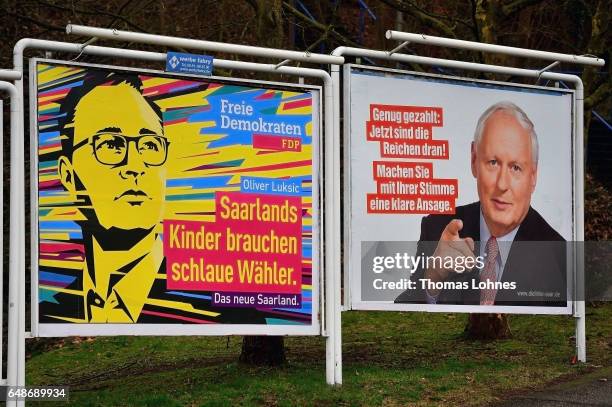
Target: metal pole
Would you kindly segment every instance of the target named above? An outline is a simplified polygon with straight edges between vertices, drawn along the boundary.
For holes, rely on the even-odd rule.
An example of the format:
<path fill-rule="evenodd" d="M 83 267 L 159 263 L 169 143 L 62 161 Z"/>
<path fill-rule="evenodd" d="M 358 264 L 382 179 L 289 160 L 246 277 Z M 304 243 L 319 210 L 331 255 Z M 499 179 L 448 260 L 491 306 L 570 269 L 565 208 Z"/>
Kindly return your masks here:
<path fill-rule="evenodd" d="M 340 75 L 339 71 L 340 67 L 332 64 L 331 69 L 333 88 L 333 104 L 334 136 L 333 155 L 334 159 L 333 174 L 333 231 L 334 241 L 340 243 L 341 239 L 341 199 L 340 195 L 342 190 L 340 165 L 341 161 L 340 142 Z M 334 376 L 337 384 L 342 384 L 343 379 L 342 370 L 342 345 L 341 298 L 341 244 L 338 248 L 334 248 L 333 255 L 334 256 L 332 268 L 335 284 L 335 296 L 333 306 L 335 310 L 334 333 L 335 341 L 334 345 L 335 353 L 335 369 Z"/>
<path fill-rule="evenodd" d="M 574 252 L 576 256 L 575 294 L 574 311 L 574 315 L 576 319 L 576 350 L 577 360 L 581 362 L 586 362 L 586 320 L 584 278 L 584 169 L 584 138 L 583 134 L 584 128 L 584 87 L 581 78 L 575 75 L 573 82 L 575 87 L 576 111 L 575 128 L 576 139 L 575 176 L 576 190 L 575 188 L 576 200 L 576 249 Z"/>
<path fill-rule="evenodd" d="M 443 67 L 447 68 L 499 74 L 512 75 L 537 78 L 540 72 L 535 70 L 508 67 L 443 59 L 418 56 L 394 53 L 390 55 L 388 51 L 376 50 L 348 47 L 339 47 L 333 52 L 348 56 L 358 56 L 376 59 L 391 60 L 409 64 L 409 63 Z M 565 74 L 550 72 L 544 72 L 538 77 L 546 79 L 566 81 L 574 83 L 574 75 Z"/>
<path fill-rule="evenodd" d="M 388 30 L 386 33 L 386 39 L 401 41 L 408 41 L 412 43 L 426 44 L 426 45 L 468 50 L 509 55 L 521 57 L 545 60 L 567 62 L 576 64 L 596 66 L 604 66 L 605 60 L 596 57 L 582 56 L 543 51 L 492 44 L 453 39 L 433 36 L 428 36 L 421 34 L 410 33 Z"/>
<path fill-rule="evenodd" d="M 4 330 L 3 306 L 4 302 L 4 283 L 3 285 L 4 277 L 3 278 L 4 272 L 3 264 L 0 264 L 0 385 L 6 385 L 6 379 L 3 374 L 3 357 L 4 341 L 5 339 L 3 334 Z M 4 136 L 3 132 L 4 126 L 3 120 L 4 112 L 4 107 L 3 100 L 0 98 L 0 168 L 3 168 L 3 150 Z M 0 236 L 0 248 L 1 258 L 4 259 L 4 247 L 3 236 L 3 232 Z M 4 231 L 3 217 L 4 213 L 2 204 L 2 209 L 0 209 L 0 230 Z M 0 202 L 4 203 L 3 188 L 0 188 Z"/>
<path fill-rule="evenodd" d="M 21 79 L 21 72 L 16 72 L 18 71 L 12 70 L 0 69 L 0 80 L 7 81 L 12 81 L 16 80 Z"/>
<path fill-rule="evenodd" d="M 325 243 L 325 280 L 326 296 L 325 300 L 326 326 L 326 382 L 331 385 L 341 384 L 341 377 L 338 383 L 336 373 L 338 356 L 336 350 L 336 344 L 338 331 L 336 315 L 339 313 L 336 304 L 339 288 L 336 284 L 336 274 L 340 273 L 335 267 L 335 254 L 337 241 L 334 232 L 335 215 L 333 197 L 335 193 L 334 189 L 335 185 L 334 178 L 335 160 L 334 149 L 337 138 L 335 131 L 334 120 L 336 118 L 334 110 L 333 87 L 330 75 L 326 81 L 325 104 L 325 127 L 331 136 L 326 137 L 324 154 L 325 158 Z"/>
<path fill-rule="evenodd" d="M 13 366 L 13 376 L 16 368 L 16 386 L 25 386 L 25 251 L 25 203 L 24 164 L 25 163 L 24 148 L 25 141 L 24 137 L 23 76 L 14 82 L 17 92 L 18 114 L 16 118 L 18 131 L 11 134 L 11 187 L 10 204 L 11 222 L 10 226 L 11 246 L 11 253 L 10 262 L 18 275 L 17 313 L 18 317 L 17 328 L 12 337 L 17 341 L 17 359 L 16 366 Z M 19 50 L 20 40 L 14 47 L 13 62 L 15 71 L 23 73 L 23 61 L 22 54 L 16 55 Z M 24 401 L 17 401 L 16 406 L 24 406 Z"/>
<path fill-rule="evenodd" d="M 11 210 L 10 215 L 9 269 L 9 289 L 8 332 L 7 381 L 8 386 L 19 386 L 18 376 L 19 364 L 19 325 L 20 313 L 19 306 L 21 277 L 19 267 L 19 242 L 22 231 L 19 227 L 17 210 L 15 211 L 15 203 L 18 199 L 16 180 L 19 165 L 14 165 L 19 147 L 20 132 L 21 104 L 17 90 L 13 84 L 6 82 L 0 82 L 0 89 L 9 93 L 10 99 L 10 131 L 11 141 L 10 145 L 11 165 L 10 206 Z M 15 406 L 16 402 L 7 402 L 7 406 Z"/>
<path fill-rule="evenodd" d="M 251 55 L 260 57 L 286 59 L 297 61 L 322 64 L 342 64 L 344 61 L 342 57 L 336 57 L 324 54 L 317 54 L 313 53 L 233 44 L 168 36 L 142 33 L 102 28 L 68 24 L 65 31 L 70 34 L 137 43 L 201 50 Z"/>
<path fill-rule="evenodd" d="M 578 362 L 586 362 L 586 320 L 584 292 L 584 247 L 579 245 L 584 243 L 584 145 L 583 126 L 584 104 L 584 88 L 580 76 L 558 73 L 491 65 L 399 54 L 389 52 L 348 47 L 339 47 L 331 54 L 338 55 L 365 56 L 371 58 L 435 66 L 440 66 L 457 69 L 547 79 L 555 81 L 566 81 L 574 84 L 576 93 L 575 122 L 574 141 L 576 145 L 576 149 L 574 181 L 576 185 L 574 206 L 576 215 L 575 231 L 576 248 L 574 284 L 574 316 L 576 320 L 576 349 Z M 332 66 L 332 77 L 335 83 L 339 83 L 339 75 Z M 602 65 L 606 62 L 601 59 L 597 59 Z M 339 104 L 339 99 L 335 98 L 334 103 Z M 397 39 L 408 40 L 402 37 Z"/>
<path fill-rule="evenodd" d="M 317 69 L 289 67 L 266 64 L 214 59 L 213 66 L 219 68 L 227 69 L 248 70 L 258 72 L 284 74 L 301 77 L 310 77 L 322 79 L 324 86 L 324 116 L 325 166 L 327 170 L 334 167 L 332 150 L 335 138 L 333 120 L 333 98 L 331 78 L 327 72 Z M 26 49 L 35 48 L 63 52 L 78 53 L 153 61 L 165 61 L 167 54 L 144 51 L 120 49 L 88 45 L 84 48 L 81 44 L 77 44 L 31 39 L 22 39 L 16 45 L 14 51 L 14 64 L 17 71 L 21 72 L 23 66 L 23 54 Z M 325 219 L 323 223 L 325 232 L 325 263 L 323 269 L 325 276 L 326 294 L 334 293 L 334 279 L 327 275 L 327 270 L 334 270 L 329 268 L 334 259 L 333 252 L 333 234 L 331 218 L 334 214 L 331 199 L 325 198 Z M 328 326 L 326 344 L 328 357 L 326 366 L 326 382 L 331 385 L 335 384 L 334 377 L 334 356 L 333 352 L 335 340 L 332 329 Z M 335 303 L 327 298 L 325 311 L 327 324 L 334 323 L 334 308 L 329 305 Z M 326 176 L 325 187 L 326 195 L 331 193 L 333 184 L 332 177 Z M 17 95 L 23 95 L 23 84 L 20 80 L 17 89 Z M 32 242 L 33 248 L 37 241 L 34 236 Z M 24 337 L 19 341 L 20 345 L 25 343 Z M 23 147 L 20 161 L 14 162 L 23 162 Z M 19 196 L 24 196 L 12 193 L 11 198 Z M 10 240 L 18 242 L 19 238 Z M 22 113 L 19 120 L 23 120 Z M 15 229 L 11 228 L 11 233 Z"/>

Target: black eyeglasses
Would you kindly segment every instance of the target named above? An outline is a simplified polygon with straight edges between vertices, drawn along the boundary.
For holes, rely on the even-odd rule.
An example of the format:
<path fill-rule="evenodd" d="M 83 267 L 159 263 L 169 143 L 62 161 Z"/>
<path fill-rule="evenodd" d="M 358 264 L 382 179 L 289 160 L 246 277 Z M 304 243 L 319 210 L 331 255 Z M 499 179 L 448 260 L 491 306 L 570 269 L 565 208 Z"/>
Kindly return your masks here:
<path fill-rule="evenodd" d="M 128 137 L 120 133 L 106 132 L 94 134 L 90 139 L 85 139 L 74 146 L 73 151 L 85 145 L 89 144 L 93 146 L 94 155 L 98 162 L 105 165 L 117 165 L 125 163 L 130 142 L 134 142 L 137 150 L 143 162 L 150 166 L 159 166 L 165 163 L 167 156 L 169 141 L 164 137 L 154 134 L 150 134 L 131 137 Z"/>

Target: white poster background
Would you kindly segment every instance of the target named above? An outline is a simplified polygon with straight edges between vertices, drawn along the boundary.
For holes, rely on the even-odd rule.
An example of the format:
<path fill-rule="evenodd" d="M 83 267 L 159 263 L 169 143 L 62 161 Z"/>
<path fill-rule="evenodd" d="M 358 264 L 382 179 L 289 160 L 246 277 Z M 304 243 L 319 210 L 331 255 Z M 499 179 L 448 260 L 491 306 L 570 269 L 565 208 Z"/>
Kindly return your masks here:
<path fill-rule="evenodd" d="M 458 193 L 456 207 L 478 201 L 476 182 L 470 170 L 470 148 L 478 118 L 489 106 L 502 101 L 513 102 L 525 111 L 535 127 L 539 144 L 539 162 L 536 188 L 530 203 L 567 242 L 574 240 L 572 145 L 573 113 L 573 91 L 532 86 L 528 87 L 494 82 L 470 80 L 345 65 L 345 162 L 350 164 L 345 206 L 345 219 L 349 224 L 344 236 L 348 247 L 348 266 L 345 270 L 350 288 L 348 303 L 355 309 L 451 311 L 464 312 L 571 313 L 571 307 L 487 306 L 461 305 L 396 304 L 391 302 L 373 301 L 364 302 L 361 298 L 361 241 L 419 241 L 421 219 L 427 215 L 405 214 L 371 214 L 366 211 L 367 193 L 376 193 L 376 184 L 372 174 L 372 161 L 433 162 L 433 178 L 458 179 Z M 433 127 L 432 140 L 449 140 L 449 159 L 398 159 L 380 157 L 379 142 L 366 140 L 366 121 L 370 119 L 370 104 L 441 107 L 443 111 L 443 127 Z"/>

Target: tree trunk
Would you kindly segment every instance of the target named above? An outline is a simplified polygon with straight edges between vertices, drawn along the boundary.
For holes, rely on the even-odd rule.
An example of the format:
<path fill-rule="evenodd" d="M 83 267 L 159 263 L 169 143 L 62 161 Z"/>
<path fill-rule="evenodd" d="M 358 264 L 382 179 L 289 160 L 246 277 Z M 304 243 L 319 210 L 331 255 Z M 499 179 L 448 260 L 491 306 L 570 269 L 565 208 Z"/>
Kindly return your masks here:
<path fill-rule="evenodd" d="M 505 314 L 470 314 L 467 324 L 464 331 L 467 338 L 482 340 L 506 339 L 512 337 L 507 315 Z"/>
<path fill-rule="evenodd" d="M 584 85 L 584 94 L 585 98 L 584 105 L 584 155 L 586 164 L 588 137 L 592 116 L 592 110 L 601 102 L 609 99 L 612 87 L 607 81 L 598 80 L 598 74 L 599 68 L 591 67 L 585 67 L 582 77 Z M 609 33 L 609 27 L 612 21 L 612 14 L 607 3 L 601 0 L 597 3 L 591 19 L 591 36 L 587 45 L 587 51 L 589 55 L 605 56 L 611 44 Z M 612 72 L 608 62 L 608 73 Z"/>
<path fill-rule="evenodd" d="M 275 48 L 283 48 L 285 38 L 282 11 L 282 0 L 256 0 L 256 34 L 259 47 L 260 46 Z"/>
<path fill-rule="evenodd" d="M 255 29 L 258 46 L 274 48 L 283 48 L 285 39 L 282 12 L 282 0 L 257 0 L 253 3 L 255 7 Z M 240 362 L 257 366 L 278 366 L 286 362 L 284 343 L 284 338 L 279 336 L 243 336 L 242 350 L 239 359 Z M 270 80 L 278 80 L 278 76 L 270 75 Z M 260 77 L 265 78 L 265 75 Z M 276 63 L 280 61 L 273 61 Z"/>
<path fill-rule="evenodd" d="M 498 30 L 500 29 L 503 18 L 500 0 L 478 0 L 476 3 L 475 13 L 474 14 L 480 41 L 485 43 L 494 44 L 498 44 Z M 505 65 L 508 56 L 492 53 L 482 53 L 482 59 L 485 64 L 498 65 Z"/>
<path fill-rule="evenodd" d="M 278 366 L 284 364 L 286 360 L 284 345 L 284 338 L 281 336 L 244 336 L 243 341 L 241 354 L 239 358 L 240 362 L 256 366 Z"/>

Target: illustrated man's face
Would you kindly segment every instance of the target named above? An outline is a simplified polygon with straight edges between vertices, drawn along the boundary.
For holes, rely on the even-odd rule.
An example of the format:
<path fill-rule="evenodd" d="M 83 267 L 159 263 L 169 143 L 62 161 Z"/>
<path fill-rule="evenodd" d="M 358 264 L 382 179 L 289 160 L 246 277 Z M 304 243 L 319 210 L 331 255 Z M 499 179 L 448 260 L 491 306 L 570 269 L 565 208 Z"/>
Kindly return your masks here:
<path fill-rule="evenodd" d="M 502 236 L 510 232 L 522 222 L 526 215 L 530 206 L 531 196 L 536 186 L 537 172 L 537 165 L 533 162 L 531 137 L 529 133 L 512 114 L 504 111 L 497 111 L 490 116 L 486 122 L 481 139 L 478 145 L 472 144 L 471 159 L 471 165 L 472 173 L 477 181 L 477 187 L 483 215 L 489 229 L 494 236 Z"/>
<path fill-rule="evenodd" d="M 74 133 L 72 161 L 63 156 L 60 160 L 60 177 L 66 189 L 76 194 L 88 194 L 99 224 L 106 229 L 113 227 L 123 229 L 152 228 L 161 220 L 165 190 L 167 144 L 159 117 L 138 91 L 126 83 L 109 86 L 98 86 L 81 98 L 76 107 L 74 115 Z M 77 179 L 84 188 L 81 192 Z"/>

